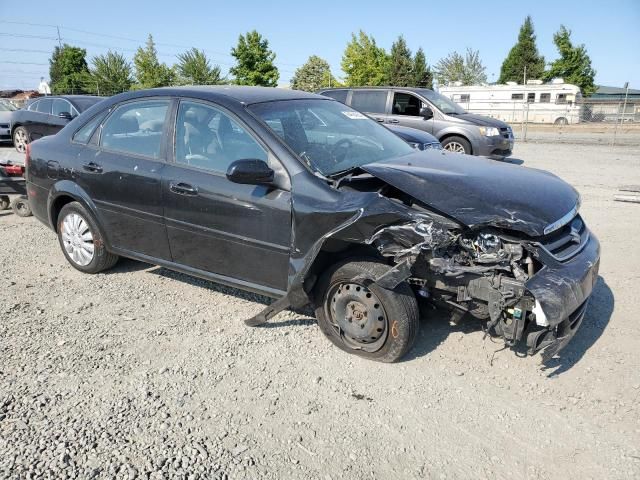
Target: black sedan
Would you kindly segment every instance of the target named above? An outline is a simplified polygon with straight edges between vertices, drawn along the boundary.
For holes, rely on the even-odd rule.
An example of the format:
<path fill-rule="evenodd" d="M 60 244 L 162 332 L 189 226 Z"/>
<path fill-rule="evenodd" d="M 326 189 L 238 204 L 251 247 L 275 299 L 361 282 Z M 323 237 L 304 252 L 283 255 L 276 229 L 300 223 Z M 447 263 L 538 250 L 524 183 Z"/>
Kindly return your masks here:
<path fill-rule="evenodd" d="M 39 138 L 57 133 L 71 120 L 90 107 L 103 100 L 104 97 L 77 95 L 68 95 L 64 96 L 50 96 L 38 98 L 28 104 L 22 109 L 12 112 L 11 134 L 15 148 L 19 152 L 23 153 L 28 143 Z"/>
<path fill-rule="evenodd" d="M 600 245 L 578 213 L 579 195 L 571 186 L 550 173 L 459 154 L 417 150 L 368 117 L 332 99 L 302 92 L 258 87 L 184 87 L 131 92 L 111 97 L 73 120 L 59 134 L 33 142 L 27 149 L 27 190 L 34 215 L 56 232 L 62 251 L 73 268 L 92 274 L 111 268 L 122 255 L 278 299 L 245 323 L 260 326 L 284 308 L 313 305 L 321 331 L 342 350 L 386 363 L 400 359 L 411 347 L 419 329 L 418 297 L 450 309 L 453 321 L 470 314 L 510 347 L 525 339 L 530 352 L 553 356 L 568 342 L 580 325 L 598 272 Z"/>

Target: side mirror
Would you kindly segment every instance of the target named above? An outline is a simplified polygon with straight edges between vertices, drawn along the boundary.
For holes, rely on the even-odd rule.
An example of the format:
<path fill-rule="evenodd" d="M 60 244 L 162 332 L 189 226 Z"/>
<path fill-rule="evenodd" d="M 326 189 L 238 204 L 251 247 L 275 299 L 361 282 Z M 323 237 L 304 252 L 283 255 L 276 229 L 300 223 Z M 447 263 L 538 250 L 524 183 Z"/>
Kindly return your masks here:
<path fill-rule="evenodd" d="M 425 120 L 429 120 L 429 119 L 433 118 L 433 111 L 429 106 L 422 108 L 419 113 Z"/>
<path fill-rule="evenodd" d="M 235 183 L 255 185 L 271 185 L 274 180 L 274 170 L 269 167 L 265 161 L 256 159 L 241 159 L 233 162 L 229 167 L 226 174 L 227 179 Z"/>
<path fill-rule="evenodd" d="M 65 112 L 60 112 L 58 115 L 59 118 L 64 118 L 62 119 L 70 120 L 73 118 L 70 112 L 69 112 L 63 111 Z"/>

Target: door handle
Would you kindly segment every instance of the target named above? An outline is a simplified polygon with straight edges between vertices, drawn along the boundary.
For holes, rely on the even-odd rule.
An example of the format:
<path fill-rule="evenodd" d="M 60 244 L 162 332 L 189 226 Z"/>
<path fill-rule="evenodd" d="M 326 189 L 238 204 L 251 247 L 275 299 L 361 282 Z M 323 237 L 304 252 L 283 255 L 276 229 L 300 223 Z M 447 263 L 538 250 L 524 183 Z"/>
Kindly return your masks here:
<path fill-rule="evenodd" d="M 100 165 L 93 162 L 88 162 L 90 163 L 83 164 L 83 169 L 90 172 L 97 173 L 102 173 L 103 169 Z"/>
<path fill-rule="evenodd" d="M 389 119 L 389 123 L 391 123 L 395 124 L 399 123 L 399 120 L 395 119 Z"/>
<path fill-rule="evenodd" d="M 193 196 L 198 195 L 198 189 L 191 185 L 185 183 L 179 182 L 169 182 L 169 188 L 171 192 L 182 195 L 188 195 Z"/>

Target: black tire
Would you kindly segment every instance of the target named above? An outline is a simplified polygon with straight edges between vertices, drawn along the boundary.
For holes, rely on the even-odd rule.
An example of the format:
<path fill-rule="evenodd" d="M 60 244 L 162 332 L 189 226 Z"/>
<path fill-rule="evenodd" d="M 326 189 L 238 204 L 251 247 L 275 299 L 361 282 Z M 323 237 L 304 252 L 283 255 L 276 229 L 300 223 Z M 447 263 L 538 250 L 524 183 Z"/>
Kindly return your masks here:
<path fill-rule="evenodd" d="M 349 353 L 373 360 L 388 363 L 398 361 L 410 350 L 416 340 L 419 328 L 419 313 L 417 301 L 409 285 L 401 282 L 394 290 L 385 289 L 371 281 L 389 270 L 389 266 L 375 261 L 350 259 L 331 268 L 322 275 L 314 290 L 315 311 L 319 326 L 324 335 L 339 348 Z M 357 344 L 353 339 L 349 339 L 332 320 L 331 303 L 335 295 L 331 293 L 354 284 L 363 288 L 367 295 L 371 294 L 384 313 L 385 321 L 377 319 L 384 324 L 384 330 L 379 339 L 372 343 L 380 345 L 375 351 L 366 351 L 368 344 Z"/>
<path fill-rule="evenodd" d="M 0 196 L 0 211 L 8 209 L 10 206 L 10 199 L 8 196 L 4 195 Z"/>
<path fill-rule="evenodd" d="M 457 136 L 452 136 L 445 139 L 441 142 L 443 149 L 457 153 L 465 154 L 469 155 L 472 154 L 472 149 L 471 145 L 469 141 L 463 137 Z M 460 152 L 459 147 L 465 150 Z"/>
<path fill-rule="evenodd" d="M 30 143 L 28 130 L 24 126 L 19 126 L 14 129 L 12 136 L 13 143 L 16 150 L 20 153 L 26 153 L 26 144 Z"/>
<path fill-rule="evenodd" d="M 111 253 L 105 248 L 104 237 L 91 213 L 80 202 L 72 202 L 63 206 L 58 216 L 57 223 L 57 228 L 59 243 L 64 255 L 69 263 L 78 270 L 84 273 L 94 274 L 112 268 L 117 262 L 119 257 Z M 85 265 L 79 264 L 70 254 L 65 246 L 65 241 L 63 237 L 65 233 L 65 219 L 71 215 L 78 215 L 85 222 L 92 237 L 92 242 L 86 242 L 93 245 L 93 254 L 89 263 Z"/>
<path fill-rule="evenodd" d="M 21 196 L 14 199 L 11 204 L 11 207 L 14 213 L 15 214 L 21 217 L 27 217 L 32 216 L 32 212 L 29 203 L 28 198 L 24 196 Z"/>

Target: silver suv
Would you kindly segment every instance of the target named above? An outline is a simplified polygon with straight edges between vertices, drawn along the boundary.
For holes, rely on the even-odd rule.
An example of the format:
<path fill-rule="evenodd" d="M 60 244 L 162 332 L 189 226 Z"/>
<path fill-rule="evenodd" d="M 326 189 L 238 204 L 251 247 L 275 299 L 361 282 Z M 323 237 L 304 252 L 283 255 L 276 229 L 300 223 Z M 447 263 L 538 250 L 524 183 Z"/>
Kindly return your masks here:
<path fill-rule="evenodd" d="M 335 99 L 370 116 L 380 122 L 387 124 L 396 124 L 425 131 L 435 136 L 447 151 L 483 156 L 498 159 L 511 155 L 514 142 L 513 132 L 509 125 L 496 119 L 469 113 L 452 100 L 432 90 L 419 88 L 381 87 L 363 87 L 361 88 L 343 88 L 322 90 L 318 93 Z"/>

